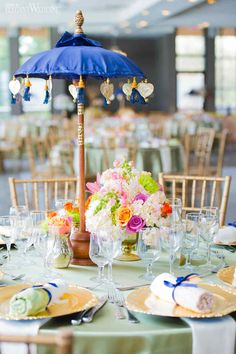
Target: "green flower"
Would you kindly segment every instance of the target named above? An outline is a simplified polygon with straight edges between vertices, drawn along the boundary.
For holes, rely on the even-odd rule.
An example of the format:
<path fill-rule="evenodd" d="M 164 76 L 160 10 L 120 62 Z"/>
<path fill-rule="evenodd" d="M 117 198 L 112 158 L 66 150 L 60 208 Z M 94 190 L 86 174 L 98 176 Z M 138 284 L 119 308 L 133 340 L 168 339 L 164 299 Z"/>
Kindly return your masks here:
<path fill-rule="evenodd" d="M 150 175 L 144 175 L 146 174 L 139 176 L 139 183 L 143 186 L 145 190 L 152 194 L 158 191 L 159 189 L 159 187 L 157 183 Z"/>

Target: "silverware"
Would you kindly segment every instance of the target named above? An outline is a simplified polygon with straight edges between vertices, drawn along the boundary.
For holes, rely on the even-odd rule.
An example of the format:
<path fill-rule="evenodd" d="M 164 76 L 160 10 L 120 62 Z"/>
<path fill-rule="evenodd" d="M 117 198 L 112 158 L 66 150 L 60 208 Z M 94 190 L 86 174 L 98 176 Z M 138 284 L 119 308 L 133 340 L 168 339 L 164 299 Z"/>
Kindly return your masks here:
<path fill-rule="evenodd" d="M 92 322 L 94 316 L 106 303 L 108 299 L 108 295 L 101 297 L 98 304 L 91 309 L 90 311 L 83 315 L 82 320 L 83 322 L 88 323 Z"/>
<path fill-rule="evenodd" d="M 92 309 L 90 308 L 88 309 L 87 309 L 79 313 L 76 319 L 72 319 L 71 322 L 72 325 L 76 325 L 77 326 L 81 324 L 82 323 L 82 319 L 85 314 L 86 316 L 86 312 L 87 313 Z"/>
<path fill-rule="evenodd" d="M 4 275 L 6 275 L 6 277 L 7 277 L 14 281 L 17 280 L 18 280 L 22 279 L 25 275 L 26 274 L 13 275 L 15 274 L 5 273 L 4 271 Z"/>
<path fill-rule="evenodd" d="M 148 286 L 151 284 L 149 283 L 144 283 L 146 284 L 142 284 L 131 286 L 117 287 L 117 290 L 122 291 L 126 291 L 135 289 L 141 287 Z"/>
<path fill-rule="evenodd" d="M 126 309 L 128 316 L 128 321 L 131 323 L 140 323 L 140 322 L 135 315 L 132 314 L 127 307 L 125 303 L 125 300 L 123 295 L 120 291 L 116 290 L 117 293 L 118 305 L 119 306 Z"/>
<path fill-rule="evenodd" d="M 121 307 L 118 305 L 118 301 L 117 297 L 116 290 L 113 286 L 109 286 L 108 289 L 108 301 L 113 304 L 114 304 L 115 308 L 116 308 L 115 315 L 117 319 L 122 320 L 120 319 L 125 319 L 126 317 L 123 312 Z"/>

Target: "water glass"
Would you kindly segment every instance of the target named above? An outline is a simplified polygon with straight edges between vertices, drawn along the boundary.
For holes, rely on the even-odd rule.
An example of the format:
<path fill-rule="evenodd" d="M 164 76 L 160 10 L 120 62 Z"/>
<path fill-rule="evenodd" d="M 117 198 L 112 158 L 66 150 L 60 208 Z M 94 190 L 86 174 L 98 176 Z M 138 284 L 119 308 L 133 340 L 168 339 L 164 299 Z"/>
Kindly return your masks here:
<path fill-rule="evenodd" d="M 173 271 L 173 264 L 176 257 L 176 255 L 177 251 L 181 248 L 182 244 L 183 234 L 183 227 L 182 223 L 172 223 L 171 225 L 167 226 L 161 226 L 160 230 L 161 232 L 161 236 L 163 248 L 169 253 L 169 270 L 170 274 L 174 274 Z"/>
<path fill-rule="evenodd" d="M 101 246 L 99 240 L 99 236 L 96 234 L 91 234 L 90 239 L 90 243 L 89 254 L 90 258 L 98 267 L 98 276 L 90 279 L 99 283 L 103 283 L 105 279 L 104 272 L 104 268 L 105 266 L 108 262 L 103 253 L 102 252 Z"/>
<path fill-rule="evenodd" d="M 151 281 L 156 277 L 153 273 L 153 263 L 159 259 L 161 254 L 161 238 L 160 234 L 159 229 L 158 229 L 154 227 L 149 227 L 151 228 L 146 228 L 144 229 L 139 232 L 138 247 L 138 252 L 141 258 L 146 265 L 147 269 L 145 274 L 141 276 L 143 278 L 149 281 Z"/>
<path fill-rule="evenodd" d="M 99 244 L 101 251 L 102 256 L 105 258 L 108 264 L 108 282 L 114 286 L 112 272 L 112 267 L 113 259 L 117 257 L 121 250 L 121 236 L 118 231 L 116 235 L 112 235 L 109 231 L 100 231 L 98 234 L 99 240 Z"/>
<path fill-rule="evenodd" d="M 14 238 L 13 236 L 12 221 L 10 216 L 0 216 L 0 236 L 6 245 L 7 249 L 7 262 L 11 261 L 10 260 L 10 255 L 11 243 L 12 243 Z"/>
<path fill-rule="evenodd" d="M 219 227 L 219 212 L 218 208 L 214 207 L 204 207 L 200 212 L 199 220 L 200 228 L 200 235 L 202 239 L 206 242 L 207 246 L 207 263 L 203 266 L 210 269 L 212 268 L 211 257 L 211 244 L 214 240 L 214 236 L 218 233 Z"/>
<path fill-rule="evenodd" d="M 198 247 L 199 243 L 199 213 L 190 213 L 186 215 L 186 219 L 183 222 L 183 228 L 184 232 L 183 235 L 182 250 L 182 254 L 186 256 L 186 262 L 184 266 L 184 268 L 190 269 L 192 268 L 191 263 L 191 259 L 192 255 Z"/>
<path fill-rule="evenodd" d="M 29 215 L 29 211 L 26 205 L 20 205 L 16 206 L 11 206 L 10 209 L 10 213 L 9 211 L 10 216 L 27 216 Z"/>
<path fill-rule="evenodd" d="M 171 218 L 172 222 L 177 223 L 181 223 L 182 207 L 182 202 L 180 198 L 168 198 L 168 200 L 172 209 L 172 211 Z"/>

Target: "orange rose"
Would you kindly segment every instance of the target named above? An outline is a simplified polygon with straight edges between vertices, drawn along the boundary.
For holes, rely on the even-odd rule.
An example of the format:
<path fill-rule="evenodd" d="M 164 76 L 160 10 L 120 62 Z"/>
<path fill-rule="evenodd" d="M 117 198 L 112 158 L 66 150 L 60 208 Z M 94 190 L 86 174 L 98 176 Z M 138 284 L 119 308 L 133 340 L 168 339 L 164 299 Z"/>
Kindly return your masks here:
<path fill-rule="evenodd" d="M 52 218 L 56 216 L 57 216 L 57 212 L 53 211 L 47 213 L 48 218 Z"/>
<path fill-rule="evenodd" d="M 126 226 L 126 225 L 132 216 L 132 211 L 129 207 L 125 206 L 121 206 L 117 209 L 116 214 L 116 219 L 119 225 L 122 227 Z"/>
<path fill-rule="evenodd" d="M 73 204 L 70 202 L 68 202 L 64 204 L 64 209 L 67 211 L 71 211 L 73 207 Z"/>
<path fill-rule="evenodd" d="M 166 217 L 167 215 L 172 213 L 172 208 L 169 203 L 164 203 L 161 208 L 161 215 L 162 217 Z"/>

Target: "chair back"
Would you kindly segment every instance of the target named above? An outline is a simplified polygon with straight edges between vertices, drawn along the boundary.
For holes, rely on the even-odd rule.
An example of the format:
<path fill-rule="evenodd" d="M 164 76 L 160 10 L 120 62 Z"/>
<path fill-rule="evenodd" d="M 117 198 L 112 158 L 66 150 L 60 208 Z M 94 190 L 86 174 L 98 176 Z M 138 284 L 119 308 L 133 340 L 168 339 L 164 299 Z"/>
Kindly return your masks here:
<path fill-rule="evenodd" d="M 56 347 L 56 354 L 72 354 L 73 344 L 73 335 L 72 331 L 65 329 L 61 329 L 58 334 L 54 336 L 50 335 L 51 336 L 45 335 L 28 336 L 14 335 L 0 335 L 0 344 L 5 343 L 25 344 L 27 348 L 27 354 L 35 353 L 35 348 L 32 348 L 32 346 L 37 345 L 49 347 Z M 17 347 L 16 350 L 17 352 Z"/>
<path fill-rule="evenodd" d="M 197 175 L 201 176 L 206 175 L 209 173 L 212 149 L 215 136 L 215 130 L 212 128 L 199 128 L 195 135 L 186 134 L 184 140 L 185 155 L 184 162 L 184 174 L 189 175 Z"/>
<path fill-rule="evenodd" d="M 226 212 L 227 208 L 231 178 L 230 176 L 220 177 L 189 176 L 167 175 L 160 173 L 159 176 L 159 182 L 163 187 L 165 192 L 168 188 L 171 194 L 166 196 L 173 198 L 178 197 L 182 199 L 182 208 L 184 213 L 196 211 L 200 211 L 204 206 L 219 207 L 220 221 L 220 226 L 224 226 Z M 222 193 L 217 193 L 218 188 L 222 189 Z"/>
<path fill-rule="evenodd" d="M 50 210 L 54 209 L 55 205 L 54 204 L 56 199 L 72 199 L 74 200 L 77 194 L 77 187 L 78 181 L 76 177 L 69 177 L 65 178 L 38 179 L 21 179 L 9 178 L 9 183 L 12 206 L 25 205 L 30 209 L 39 210 Z"/>
<path fill-rule="evenodd" d="M 215 140 L 219 140 L 218 141 L 217 160 L 216 167 L 214 171 L 216 176 L 220 176 L 222 175 L 222 171 L 224 158 L 225 149 L 227 136 L 228 135 L 228 131 L 227 129 L 223 129 L 221 133 L 216 134 L 215 139 Z"/>

